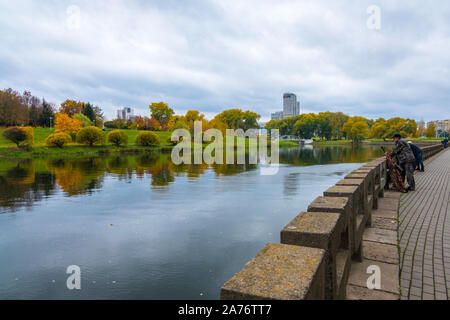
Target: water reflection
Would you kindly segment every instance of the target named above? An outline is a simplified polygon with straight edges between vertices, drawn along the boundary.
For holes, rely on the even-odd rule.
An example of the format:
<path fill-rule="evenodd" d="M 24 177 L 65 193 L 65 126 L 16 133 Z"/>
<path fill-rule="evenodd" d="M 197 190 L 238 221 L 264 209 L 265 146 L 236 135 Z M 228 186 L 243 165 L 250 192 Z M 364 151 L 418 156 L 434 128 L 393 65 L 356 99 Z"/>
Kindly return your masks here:
<path fill-rule="evenodd" d="M 0 299 L 218 299 L 221 285 L 235 273 L 268 242 L 278 242 L 280 229 L 327 188 L 337 182 L 346 173 L 359 167 L 360 163 L 380 155 L 377 149 L 356 149 L 342 148 L 297 148 L 280 150 L 281 164 L 278 174 L 271 176 L 259 175 L 258 165 L 174 165 L 170 160 L 170 153 L 152 153 L 135 156 L 117 156 L 56 160 L 43 159 L 8 161 L 0 160 L 0 261 L 5 262 L 0 269 Z M 82 290 L 68 290 L 66 268 L 73 264 L 79 265 L 82 270 Z"/>
<path fill-rule="evenodd" d="M 12 211 L 23 206 L 31 207 L 36 202 L 61 190 L 68 197 L 89 194 L 101 189 L 105 175 L 112 175 L 120 180 L 143 179 L 147 176 L 151 178 L 150 188 L 162 190 L 175 181 L 177 176 L 187 176 L 193 182 L 210 169 L 218 176 L 230 176 L 259 169 L 257 164 L 226 165 L 226 164 L 201 165 L 190 164 L 174 165 L 170 159 L 171 153 L 147 153 L 142 155 L 130 156 L 92 157 L 93 158 L 47 160 L 41 159 L 9 161 L 4 160 L 0 161 L 0 206 Z M 336 163 L 360 163 L 380 156 L 382 152 L 379 148 L 362 147 L 356 148 L 348 146 L 342 147 L 320 147 L 304 146 L 306 147 L 280 149 L 280 163 L 297 166 L 321 165 Z M 285 176 L 285 194 L 296 193 L 299 180 L 296 174 Z"/>

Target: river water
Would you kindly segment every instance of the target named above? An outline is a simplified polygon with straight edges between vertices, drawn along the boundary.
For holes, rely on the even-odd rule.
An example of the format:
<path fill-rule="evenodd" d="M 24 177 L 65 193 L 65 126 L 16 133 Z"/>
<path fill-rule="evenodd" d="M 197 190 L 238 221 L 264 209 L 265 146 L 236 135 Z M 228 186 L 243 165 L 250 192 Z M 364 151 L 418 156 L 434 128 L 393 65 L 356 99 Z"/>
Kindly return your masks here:
<path fill-rule="evenodd" d="M 279 242 L 279 231 L 316 197 L 362 163 L 380 156 L 383 151 L 374 147 L 319 147 L 305 146 L 280 150 L 280 167 L 277 175 L 261 176 L 258 165 L 174 165 L 170 160 L 170 154 L 156 154 L 70 159 L 0 161 L 0 299 L 219 299 L 220 287 L 268 242 Z M 72 265 L 79 266 L 81 271 L 81 290 L 69 290 L 65 282 L 69 276 L 65 270 Z"/>

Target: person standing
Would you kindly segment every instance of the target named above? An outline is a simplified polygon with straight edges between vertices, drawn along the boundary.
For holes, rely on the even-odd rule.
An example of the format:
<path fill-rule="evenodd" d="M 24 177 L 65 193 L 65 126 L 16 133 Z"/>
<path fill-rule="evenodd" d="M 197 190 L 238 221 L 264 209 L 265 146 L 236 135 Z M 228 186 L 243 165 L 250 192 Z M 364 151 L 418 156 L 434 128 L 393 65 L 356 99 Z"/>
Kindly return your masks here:
<path fill-rule="evenodd" d="M 408 143 L 414 155 L 415 159 L 415 161 L 414 166 L 415 170 L 419 170 L 422 172 L 424 172 L 423 153 L 423 151 L 418 146 L 414 144 L 410 141 L 408 141 Z"/>
<path fill-rule="evenodd" d="M 400 134 L 394 134 L 393 139 L 395 146 L 393 150 L 389 155 L 392 157 L 396 157 L 402 169 L 402 176 L 403 182 L 406 176 L 408 184 L 407 191 L 415 191 L 414 168 L 415 157 L 409 145 L 406 141 L 402 139 Z"/>

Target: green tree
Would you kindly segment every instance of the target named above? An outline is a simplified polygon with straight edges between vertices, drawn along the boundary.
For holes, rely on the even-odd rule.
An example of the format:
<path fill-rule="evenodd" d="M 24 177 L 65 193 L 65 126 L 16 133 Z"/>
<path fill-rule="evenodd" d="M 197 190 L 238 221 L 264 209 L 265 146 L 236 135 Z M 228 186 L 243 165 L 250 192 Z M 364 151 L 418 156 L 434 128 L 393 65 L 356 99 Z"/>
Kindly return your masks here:
<path fill-rule="evenodd" d="M 80 113 L 73 115 L 73 117 L 72 118 L 80 121 L 82 125 L 82 127 L 86 127 L 93 126 L 93 124 L 91 120 L 85 115 L 81 113 Z"/>
<path fill-rule="evenodd" d="M 173 116 L 174 112 L 167 104 L 163 102 L 158 102 L 160 103 L 151 103 L 150 107 L 149 108 L 151 112 L 151 116 L 157 120 L 161 125 L 164 129 L 167 129 L 167 125 L 171 117 Z"/>
<path fill-rule="evenodd" d="M 91 104 L 88 101 L 88 103 L 84 105 L 82 112 L 83 116 L 84 115 L 93 123 L 95 122 L 96 118 L 95 112 Z"/>
<path fill-rule="evenodd" d="M 41 125 L 43 127 L 51 127 L 54 122 L 55 118 L 55 116 L 51 105 L 44 100 L 46 99 L 43 99 L 42 106 L 42 112 L 39 119 L 39 125 Z"/>

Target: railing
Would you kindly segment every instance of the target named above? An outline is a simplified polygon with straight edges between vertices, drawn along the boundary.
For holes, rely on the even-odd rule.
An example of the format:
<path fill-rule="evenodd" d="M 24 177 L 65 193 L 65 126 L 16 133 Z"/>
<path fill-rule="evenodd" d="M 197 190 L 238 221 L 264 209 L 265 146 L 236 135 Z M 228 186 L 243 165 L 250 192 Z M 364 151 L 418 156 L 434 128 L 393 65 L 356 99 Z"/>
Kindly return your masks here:
<path fill-rule="evenodd" d="M 323 196 L 316 198 L 308 207 L 307 212 L 302 212 L 280 231 L 281 244 L 269 243 L 235 275 L 221 287 L 221 299 L 229 300 L 240 299 L 281 299 L 292 300 L 315 299 L 345 299 L 347 282 L 352 260 L 362 261 L 362 239 L 365 228 L 371 224 L 371 212 L 378 207 L 378 198 L 383 197 L 387 178 L 386 158 L 382 157 L 372 161 L 352 172 L 334 186 L 325 191 Z M 442 144 L 422 147 L 424 160 L 443 150 Z"/>

